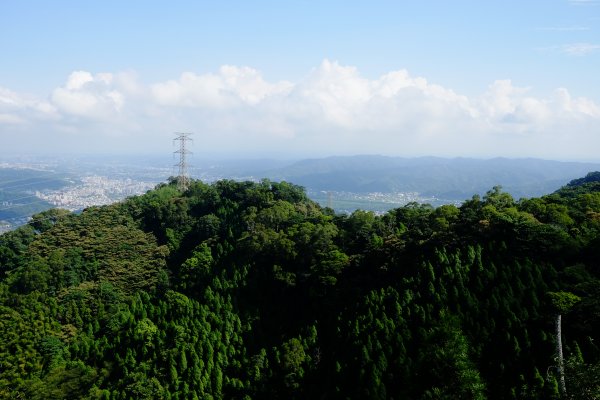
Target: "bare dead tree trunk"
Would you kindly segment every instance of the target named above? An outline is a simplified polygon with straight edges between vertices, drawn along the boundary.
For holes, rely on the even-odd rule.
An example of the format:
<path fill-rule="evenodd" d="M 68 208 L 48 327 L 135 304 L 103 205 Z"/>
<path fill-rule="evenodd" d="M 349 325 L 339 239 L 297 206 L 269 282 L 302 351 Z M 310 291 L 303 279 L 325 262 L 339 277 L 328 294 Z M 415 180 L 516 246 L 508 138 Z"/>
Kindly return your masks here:
<path fill-rule="evenodd" d="M 566 396 L 566 388 L 564 366 L 564 361 L 562 344 L 561 321 L 561 314 L 558 314 L 556 318 L 556 338 L 558 359 L 559 383 L 560 389 L 562 396 Z"/>

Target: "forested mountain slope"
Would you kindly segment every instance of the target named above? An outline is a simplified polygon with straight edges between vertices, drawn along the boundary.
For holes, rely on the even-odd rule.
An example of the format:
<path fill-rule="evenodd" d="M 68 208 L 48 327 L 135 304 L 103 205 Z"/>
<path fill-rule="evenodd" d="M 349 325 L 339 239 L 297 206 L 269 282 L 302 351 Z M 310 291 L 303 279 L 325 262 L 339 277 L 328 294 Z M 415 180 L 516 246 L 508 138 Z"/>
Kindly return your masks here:
<path fill-rule="evenodd" d="M 600 396 L 600 266 L 600 174 L 593 173 L 548 196 L 517 201 L 496 186 L 482 198 L 475 196 L 458 208 L 450 205 L 434 208 L 413 203 L 380 216 L 361 211 L 339 216 L 309 200 L 301 188 L 288 183 L 220 181 L 210 185 L 195 181 L 185 193 L 178 192 L 175 182 L 160 185 L 153 191 L 115 205 L 87 209 L 79 216 L 55 209 L 35 216 L 29 225 L 0 236 L 0 398 L 47 399 L 433 399 L 518 399 L 561 398 L 556 353 L 556 316 L 561 311 L 565 364 L 566 398 L 591 399 Z M 557 307 L 555 298 L 571 298 L 570 307 Z"/>

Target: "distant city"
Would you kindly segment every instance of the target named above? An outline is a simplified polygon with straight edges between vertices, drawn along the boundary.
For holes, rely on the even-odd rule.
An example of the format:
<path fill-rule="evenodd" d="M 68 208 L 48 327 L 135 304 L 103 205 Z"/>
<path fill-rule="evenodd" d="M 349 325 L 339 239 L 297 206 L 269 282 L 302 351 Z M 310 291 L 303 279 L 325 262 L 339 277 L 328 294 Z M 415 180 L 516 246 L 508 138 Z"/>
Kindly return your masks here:
<path fill-rule="evenodd" d="M 156 183 L 148 182 L 140 182 L 129 179 L 110 179 L 106 177 L 98 176 L 81 177 L 82 184 L 61 190 L 35 191 L 36 197 L 49 203 L 57 207 L 73 211 L 80 210 L 89 206 L 107 205 L 123 199 L 127 197 L 144 193 L 154 187 Z"/>
<path fill-rule="evenodd" d="M 129 164 L 113 162 L 89 161 L 81 163 L 76 160 L 66 159 L 47 161 L 34 160 L 0 163 L 0 170 L 10 177 L 11 170 L 16 177 L 4 178 L 13 185 L 6 189 L 0 181 L 0 233 L 6 232 L 26 223 L 34 213 L 54 207 L 76 212 L 92 206 L 108 205 L 122 200 L 128 197 L 143 194 L 175 174 L 173 168 L 163 160 L 154 160 L 146 165 L 140 162 Z M 350 213 L 357 209 L 369 210 L 379 214 L 411 202 L 440 202 L 434 197 L 421 197 L 418 192 L 395 192 L 391 193 L 375 192 L 357 193 L 345 191 L 332 191 L 326 192 L 307 188 L 307 195 L 323 206 L 331 206 L 337 213 Z M 223 166 L 218 164 L 204 164 L 191 169 L 192 178 L 208 183 L 223 179 L 259 181 L 264 178 L 257 172 L 253 173 L 253 168 Z M 34 175 L 23 178 L 19 176 L 23 171 L 34 172 L 45 172 L 44 176 Z M 13 211 L 13 215 L 3 217 L 2 212 Z M 8 191 L 16 186 L 19 191 Z"/>
<path fill-rule="evenodd" d="M 335 212 L 348 214 L 360 209 L 380 214 L 412 202 L 434 205 L 451 204 L 458 205 L 475 194 L 482 196 L 495 185 L 500 185 L 515 198 L 540 196 L 552 192 L 571 180 L 600 169 L 600 164 L 562 162 L 531 159 L 449 159 L 426 157 L 412 159 L 377 156 L 351 156 L 294 161 L 264 159 L 256 160 L 213 160 L 203 157 L 193 160 L 189 169 L 190 177 L 208 183 L 223 179 L 258 181 L 265 178 L 275 181 L 287 181 L 305 187 L 308 196 L 323 206 L 331 207 Z M 177 174 L 173 157 L 132 157 L 122 156 L 68 157 L 5 157 L 0 164 L 0 234 L 26 223 L 33 214 L 55 207 L 77 212 L 87 207 L 110 204 L 131 196 L 142 194 Z"/>

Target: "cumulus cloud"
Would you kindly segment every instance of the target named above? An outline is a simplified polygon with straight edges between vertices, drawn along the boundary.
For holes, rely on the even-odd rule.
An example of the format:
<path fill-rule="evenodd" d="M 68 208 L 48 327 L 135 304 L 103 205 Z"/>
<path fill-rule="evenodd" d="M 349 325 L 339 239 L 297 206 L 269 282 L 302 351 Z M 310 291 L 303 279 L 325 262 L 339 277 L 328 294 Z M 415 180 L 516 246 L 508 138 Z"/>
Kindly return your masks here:
<path fill-rule="evenodd" d="M 28 130 L 41 129 L 57 138 L 66 133 L 77 134 L 87 143 L 96 143 L 106 151 L 118 144 L 109 137 L 118 136 L 121 144 L 128 142 L 134 151 L 163 149 L 174 131 L 195 131 L 204 150 L 229 151 L 255 153 L 259 151 L 301 155 L 319 155 L 349 153 L 375 153 L 409 155 L 482 156 L 538 156 L 551 158 L 580 157 L 597 158 L 593 151 L 600 143 L 594 132 L 600 131 L 600 106 L 590 99 L 572 96 L 566 88 L 558 88 L 546 98 L 535 94 L 532 88 L 515 85 L 511 80 L 497 80 L 484 89 L 480 96 L 466 96 L 403 70 L 390 71 L 374 79 L 364 77 L 357 68 L 326 59 L 298 82 L 270 81 L 254 68 L 227 65 L 212 73 L 183 72 L 177 79 L 145 84 L 133 72 L 99 73 L 75 71 L 45 99 L 16 93 L 0 87 L 0 134 L 12 126 L 28 126 Z"/>
<path fill-rule="evenodd" d="M 217 74 L 208 74 L 200 75 L 190 72 L 183 73 L 179 79 L 151 85 L 152 95 L 158 104 L 173 106 L 196 107 L 230 107 L 240 103 L 255 105 L 268 96 L 284 93 L 292 87 L 291 83 L 283 81 L 271 84 L 265 81 L 257 70 L 247 67 L 239 67 L 226 65 L 221 67 Z"/>
<path fill-rule="evenodd" d="M 600 107 L 590 100 L 585 98 L 573 98 L 566 88 L 557 88 L 552 96 L 546 99 L 535 98 L 527 95 L 531 88 L 524 88 L 514 87 L 509 80 L 495 82 L 490 88 L 486 97 L 492 106 L 487 110 L 490 116 L 499 116 L 500 121 L 515 114 L 521 114 L 523 122 L 536 126 L 544 121 L 552 122 L 557 118 L 578 118 L 585 117 L 600 118 Z"/>
<path fill-rule="evenodd" d="M 0 87 L 0 124 L 26 124 L 31 120 L 55 120 L 61 118 L 56 109 L 50 102 L 31 95 L 17 93 L 6 88 Z"/>
<path fill-rule="evenodd" d="M 113 75 L 109 73 L 100 73 L 93 75 L 89 72 L 85 71 L 74 71 L 69 76 L 64 86 L 55 89 L 51 96 L 52 103 L 61 111 L 67 114 L 83 117 L 94 118 L 109 118 L 120 112 L 123 107 L 125 100 L 124 96 L 113 83 Z"/>

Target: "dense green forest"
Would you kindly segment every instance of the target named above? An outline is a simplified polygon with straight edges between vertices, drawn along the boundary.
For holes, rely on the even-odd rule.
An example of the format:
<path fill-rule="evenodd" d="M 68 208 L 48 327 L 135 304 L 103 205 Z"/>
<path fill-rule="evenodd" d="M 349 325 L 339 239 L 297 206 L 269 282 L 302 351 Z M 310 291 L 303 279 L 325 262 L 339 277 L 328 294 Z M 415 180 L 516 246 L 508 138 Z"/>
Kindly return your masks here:
<path fill-rule="evenodd" d="M 542 198 L 516 200 L 497 187 L 460 205 L 437 207 L 412 203 L 381 216 L 362 211 L 340 216 L 308 199 L 302 188 L 288 183 L 220 181 L 210 185 L 197 181 L 182 193 L 174 179 L 141 196 L 109 206 L 88 208 L 78 215 L 55 209 L 34 216 L 28 225 L 0 236 L 0 399 L 560 399 L 600 399 L 600 173 L 591 173 Z M 563 362 L 557 355 L 557 329 L 562 330 Z M 565 392 L 560 382 L 564 372 Z"/>

